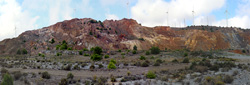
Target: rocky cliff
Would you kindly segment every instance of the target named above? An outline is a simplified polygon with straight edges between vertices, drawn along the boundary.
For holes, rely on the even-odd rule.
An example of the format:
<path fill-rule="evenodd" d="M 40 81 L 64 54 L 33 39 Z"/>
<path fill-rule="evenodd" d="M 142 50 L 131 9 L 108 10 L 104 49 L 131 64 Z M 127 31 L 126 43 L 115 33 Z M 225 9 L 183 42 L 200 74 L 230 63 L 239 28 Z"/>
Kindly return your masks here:
<path fill-rule="evenodd" d="M 161 50 L 166 48 L 174 50 L 177 49 L 203 50 L 233 49 L 248 49 L 250 42 L 250 30 L 246 30 L 238 28 L 228 27 L 228 28 L 209 26 L 192 26 L 184 28 L 174 28 L 162 26 L 152 27 L 148 27 L 142 26 L 132 19 L 112 20 L 98 21 L 88 18 L 82 19 L 75 19 L 59 22 L 51 26 L 42 28 L 37 30 L 27 31 L 23 33 L 16 38 L 10 39 L 6 39 L 0 42 L 0 54 L 16 54 L 18 49 L 26 49 L 30 53 L 35 54 L 42 51 L 51 50 L 56 50 L 56 46 L 62 43 L 64 39 L 67 43 L 67 45 L 73 49 L 77 49 L 90 48 L 95 46 L 99 46 L 106 50 L 128 49 L 132 49 L 135 44 L 138 48 L 138 50 L 147 50 L 153 46 L 158 46 Z M 56 42 L 52 44 L 51 42 L 52 38 Z"/>

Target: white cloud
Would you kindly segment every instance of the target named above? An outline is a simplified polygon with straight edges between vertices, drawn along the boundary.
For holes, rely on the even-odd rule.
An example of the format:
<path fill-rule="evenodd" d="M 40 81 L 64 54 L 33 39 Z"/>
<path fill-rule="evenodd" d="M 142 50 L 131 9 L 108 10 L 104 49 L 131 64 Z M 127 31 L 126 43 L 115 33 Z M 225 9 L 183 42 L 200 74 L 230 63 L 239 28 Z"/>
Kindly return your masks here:
<path fill-rule="evenodd" d="M 119 17 L 113 14 L 107 14 L 105 15 L 107 20 L 119 20 Z"/>
<path fill-rule="evenodd" d="M 173 26 L 181 22 L 183 22 L 184 19 L 192 21 L 192 11 L 194 7 L 195 12 L 195 16 L 198 16 L 205 15 L 213 11 L 214 10 L 221 8 L 224 5 L 225 1 L 226 0 L 172 0 L 169 2 L 167 2 L 163 0 L 138 0 L 138 3 L 133 7 L 132 8 L 132 18 L 136 19 L 139 22 L 146 26 L 152 26 L 163 25 L 167 25 L 168 21 L 169 20 L 169 24 L 168 25 Z M 167 19 L 167 11 L 169 12 L 168 15 L 168 17 L 169 19 Z M 195 6 L 193 5 L 194 3 L 195 5 Z"/>
<path fill-rule="evenodd" d="M 32 17 L 30 13 L 30 12 L 27 11 L 22 9 L 22 7 L 14 0 L 0 0 L 0 27 L 1 31 L 0 36 L 0 40 L 2 40 L 6 38 L 10 38 L 15 36 L 15 25 L 17 29 L 17 35 L 18 35 L 23 32 L 27 30 L 31 30 L 35 28 L 37 28 L 36 22 L 39 18 L 39 16 L 36 16 Z"/>

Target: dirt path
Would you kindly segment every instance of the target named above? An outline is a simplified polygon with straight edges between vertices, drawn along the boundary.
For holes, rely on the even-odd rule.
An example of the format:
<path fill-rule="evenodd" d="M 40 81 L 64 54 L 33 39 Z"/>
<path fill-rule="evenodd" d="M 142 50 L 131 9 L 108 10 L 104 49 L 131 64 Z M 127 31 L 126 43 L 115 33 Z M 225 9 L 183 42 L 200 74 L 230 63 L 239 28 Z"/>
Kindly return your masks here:
<path fill-rule="evenodd" d="M 66 75 L 70 72 L 74 74 L 76 76 L 74 77 L 84 78 L 93 77 L 95 74 L 97 77 L 101 76 L 105 77 L 109 77 L 112 74 L 116 76 L 128 75 L 127 74 L 127 72 L 130 71 L 133 75 L 137 74 L 141 74 L 146 73 L 151 70 L 152 71 L 160 71 L 164 69 L 165 70 L 167 69 L 171 71 L 172 69 L 172 71 L 180 69 L 184 69 L 186 67 L 190 65 L 184 64 L 169 64 L 167 65 L 156 66 L 146 67 L 135 67 L 127 69 L 127 68 L 120 69 L 109 71 L 103 71 L 99 70 L 97 71 L 81 70 L 77 71 L 79 70 L 68 71 L 62 70 L 43 69 L 29 69 L 13 68 L 5 68 L 8 70 L 12 72 L 13 71 L 29 72 L 27 73 L 33 72 L 35 73 L 47 71 L 49 72 L 49 74 L 56 76 L 68 76 Z"/>

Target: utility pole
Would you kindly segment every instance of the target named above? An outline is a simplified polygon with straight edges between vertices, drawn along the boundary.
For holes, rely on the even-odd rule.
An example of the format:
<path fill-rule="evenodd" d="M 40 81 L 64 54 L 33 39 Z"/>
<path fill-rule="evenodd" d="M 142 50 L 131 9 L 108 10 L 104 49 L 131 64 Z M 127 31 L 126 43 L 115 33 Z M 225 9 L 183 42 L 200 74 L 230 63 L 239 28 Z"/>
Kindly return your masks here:
<path fill-rule="evenodd" d="M 225 11 L 226 17 L 226 24 L 228 28 L 228 14 L 229 14 L 228 10 Z"/>

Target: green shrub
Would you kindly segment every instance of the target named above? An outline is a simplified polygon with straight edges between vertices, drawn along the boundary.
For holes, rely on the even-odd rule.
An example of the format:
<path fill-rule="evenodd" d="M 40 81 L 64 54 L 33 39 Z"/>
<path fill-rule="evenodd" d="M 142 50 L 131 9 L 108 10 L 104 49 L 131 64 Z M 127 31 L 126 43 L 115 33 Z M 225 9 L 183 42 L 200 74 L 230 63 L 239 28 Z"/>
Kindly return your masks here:
<path fill-rule="evenodd" d="M 105 67 L 101 64 L 98 65 L 99 69 Z"/>
<path fill-rule="evenodd" d="M 118 52 L 122 52 L 120 48 L 118 51 Z"/>
<path fill-rule="evenodd" d="M 20 71 L 17 71 L 13 72 L 13 73 L 15 81 L 16 80 L 18 80 L 22 77 L 22 73 Z"/>
<path fill-rule="evenodd" d="M 72 47 L 68 47 L 67 50 L 73 50 Z"/>
<path fill-rule="evenodd" d="M 86 48 L 83 48 L 83 51 L 90 51 Z"/>
<path fill-rule="evenodd" d="M 138 46 L 134 45 L 133 50 L 137 51 L 137 47 Z"/>
<path fill-rule="evenodd" d="M 132 53 L 135 54 L 137 53 L 136 50 L 133 50 Z"/>
<path fill-rule="evenodd" d="M 83 55 L 83 51 L 81 50 L 77 52 L 79 52 L 79 55 Z"/>
<path fill-rule="evenodd" d="M 67 74 L 67 79 L 73 79 L 74 77 L 74 76 L 71 72 Z"/>
<path fill-rule="evenodd" d="M 108 67 L 108 69 L 116 69 L 116 67 L 114 63 L 113 62 L 109 62 Z"/>
<path fill-rule="evenodd" d="M 187 57 L 188 55 L 188 53 L 186 51 L 184 54 L 184 57 Z"/>
<path fill-rule="evenodd" d="M 42 73 L 42 78 L 46 79 L 50 79 L 51 78 L 50 74 L 46 71 Z"/>
<path fill-rule="evenodd" d="M 121 53 L 121 55 L 125 55 L 125 53 Z"/>
<path fill-rule="evenodd" d="M 89 54 L 85 53 L 84 52 L 84 56 L 89 56 Z"/>
<path fill-rule="evenodd" d="M 142 60 L 146 60 L 146 57 L 142 55 L 141 55 L 139 59 Z"/>
<path fill-rule="evenodd" d="M 56 43 L 55 42 L 54 38 L 49 42 L 52 44 Z"/>
<path fill-rule="evenodd" d="M 149 71 L 146 75 L 147 78 L 152 79 L 156 78 L 155 72 L 154 74 L 152 71 Z"/>
<path fill-rule="evenodd" d="M 162 63 L 164 62 L 160 59 L 156 59 L 156 62 L 158 63 Z"/>
<path fill-rule="evenodd" d="M 113 63 L 116 64 L 116 60 L 112 59 L 109 61 Z"/>
<path fill-rule="evenodd" d="M 91 57 L 91 60 L 96 61 L 98 61 L 102 60 L 102 56 L 97 54 L 93 54 Z"/>
<path fill-rule="evenodd" d="M 70 71 L 72 66 L 72 64 L 69 64 L 65 67 L 64 65 L 62 69 L 68 71 Z"/>
<path fill-rule="evenodd" d="M 94 55 L 95 54 L 101 55 L 102 51 L 102 48 L 97 46 L 98 47 L 95 47 L 93 51 L 94 51 Z"/>
<path fill-rule="evenodd" d="M 18 55 L 25 54 L 27 54 L 29 52 L 25 49 L 19 49 L 17 52 Z"/>
<path fill-rule="evenodd" d="M 150 52 L 148 51 L 146 51 L 145 55 L 150 55 Z"/>
<path fill-rule="evenodd" d="M 14 85 L 13 80 L 14 79 L 10 76 L 12 75 L 9 75 L 7 72 L 5 75 L 4 73 L 3 81 L 2 79 L 1 85 Z"/>
<path fill-rule="evenodd" d="M 104 58 L 109 58 L 109 55 L 105 55 Z"/>
<path fill-rule="evenodd" d="M 144 38 L 140 38 L 137 40 L 145 41 Z"/>
<path fill-rule="evenodd" d="M 221 81 L 217 81 L 215 85 L 225 85 L 225 83 Z"/>
<path fill-rule="evenodd" d="M 233 76 L 227 75 L 223 76 L 223 79 L 222 80 L 226 83 L 231 84 L 234 80 Z"/>
<path fill-rule="evenodd" d="M 143 67 L 148 67 L 149 66 L 147 62 L 144 61 L 141 65 Z"/>
<path fill-rule="evenodd" d="M 150 49 L 152 54 L 159 54 L 160 53 L 160 49 L 157 47 L 151 47 Z"/>
<path fill-rule="evenodd" d="M 66 78 L 62 78 L 60 83 L 58 84 L 61 85 L 68 85 L 68 80 Z"/>
<path fill-rule="evenodd" d="M 80 67 L 77 65 L 76 64 L 73 68 L 73 69 L 78 70 L 80 70 Z"/>
<path fill-rule="evenodd" d="M 185 59 L 181 62 L 184 63 L 189 63 L 189 59 L 187 58 L 183 58 Z"/>
<path fill-rule="evenodd" d="M 60 56 L 62 55 L 62 53 L 58 53 L 55 55 Z"/>
<path fill-rule="evenodd" d="M 174 63 L 178 63 L 178 61 L 179 60 L 175 59 L 171 61 Z"/>

